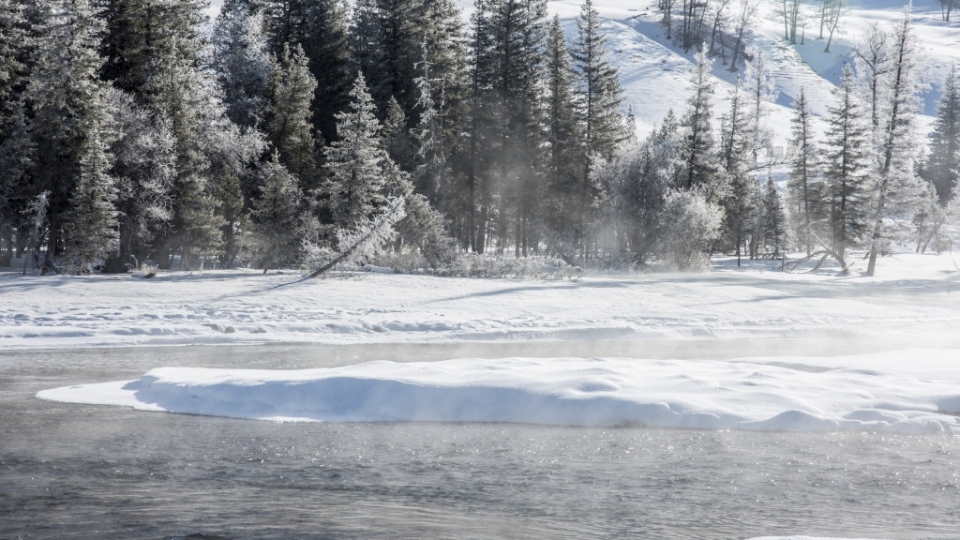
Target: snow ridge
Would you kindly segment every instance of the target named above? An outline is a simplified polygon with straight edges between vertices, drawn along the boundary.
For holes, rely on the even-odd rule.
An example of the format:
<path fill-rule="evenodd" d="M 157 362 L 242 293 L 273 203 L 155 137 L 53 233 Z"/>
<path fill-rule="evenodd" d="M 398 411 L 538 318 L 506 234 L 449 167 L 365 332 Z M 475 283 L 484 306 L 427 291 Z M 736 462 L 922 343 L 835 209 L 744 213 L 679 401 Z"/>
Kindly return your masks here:
<path fill-rule="evenodd" d="M 624 358 L 594 359 L 560 358 L 546 359 L 512 358 L 495 360 L 465 359 L 418 363 L 375 362 L 338 368 L 284 371 L 189 368 L 157 368 L 137 380 L 66 387 L 39 392 L 37 397 L 51 401 L 128 406 L 136 409 L 278 421 L 382 422 L 387 421 L 520 423 L 577 426 L 642 426 L 666 428 L 766 430 L 814 432 L 844 430 L 891 431 L 901 433 L 960 433 L 960 390 L 955 379 L 918 379 L 889 371 L 854 368 L 820 370 L 795 369 L 758 361 L 644 361 Z M 882 363 L 882 358 L 861 358 L 862 364 Z"/>

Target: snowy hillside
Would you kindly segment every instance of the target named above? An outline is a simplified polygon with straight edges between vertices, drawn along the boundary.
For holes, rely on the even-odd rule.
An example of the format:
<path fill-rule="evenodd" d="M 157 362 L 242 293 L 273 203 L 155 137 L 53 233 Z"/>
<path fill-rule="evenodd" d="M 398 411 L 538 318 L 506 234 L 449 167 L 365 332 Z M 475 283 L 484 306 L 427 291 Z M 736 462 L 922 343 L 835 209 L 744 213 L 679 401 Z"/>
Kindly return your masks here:
<path fill-rule="evenodd" d="M 750 38 L 751 44 L 769 58 L 779 94 L 776 107 L 771 108 L 769 126 L 781 140 L 788 135 L 789 110 L 801 87 L 806 89 L 815 114 L 824 115 L 831 99 L 830 90 L 839 79 L 844 63 L 849 61 L 851 46 L 873 22 L 886 29 L 901 18 L 906 1 L 900 0 L 848 0 L 849 9 L 842 17 L 829 53 L 824 52 L 826 39 L 818 39 L 818 20 L 811 4 L 804 44 L 790 45 L 782 39 L 782 21 L 775 12 L 773 1 L 758 1 L 758 11 Z M 613 58 L 620 68 L 622 83 L 637 120 L 638 133 L 643 137 L 672 109 L 682 111 L 689 92 L 688 73 L 693 65 L 693 50 L 687 53 L 668 40 L 656 9 L 657 0 L 596 0 L 595 5 L 604 19 Z M 937 0 L 918 0 L 913 7 L 913 17 L 921 46 L 926 54 L 926 80 L 931 86 L 923 96 L 925 115 L 933 116 L 941 93 L 940 89 L 952 63 L 960 59 L 960 21 L 942 22 Z M 554 0 L 549 2 L 549 13 L 559 15 L 570 40 L 576 33 L 575 17 L 580 13 L 581 0 Z M 737 76 L 717 60 L 712 71 L 719 82 L 718 98 L 726 96 Z M 457 0 L 466 20 L 472 11 L 473 0 Z M 222 0 L 213 0 L 209 13 L 214 17 Z"/>

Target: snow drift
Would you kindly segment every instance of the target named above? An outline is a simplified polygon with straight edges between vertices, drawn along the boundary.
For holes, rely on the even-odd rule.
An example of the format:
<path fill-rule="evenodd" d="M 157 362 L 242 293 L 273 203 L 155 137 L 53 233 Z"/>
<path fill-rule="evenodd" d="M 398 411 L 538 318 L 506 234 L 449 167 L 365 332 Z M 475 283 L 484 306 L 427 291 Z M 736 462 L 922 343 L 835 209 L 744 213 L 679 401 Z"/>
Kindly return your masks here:
<path fill-rule="evenodd" d="M 629 425 L 678 428 L 807 431 L 860 430 L 889 430 L 903 433 L 934 432 L 960 433 L 960 385 L 955 377 L 932 371 L 923 379 L 888 371 L 848 367 L 831 369 L 791 362 L 789 368 L 760 361 L 655 361 L 630 359 L 516 358 L 495 360 L 465 359 L 426 363 L 374 362 L 340 368 L 282 371 L 191 368 L 157 368 L 137 380 L 72 386 L 39 392 L 38 398 L 54 401 L 125 406 L 146 410 L 281 421 L 379 421 L 502 422 L 580 426 L 608 426 Z M 865 364 L 872 359 L 857 357 Z"/>

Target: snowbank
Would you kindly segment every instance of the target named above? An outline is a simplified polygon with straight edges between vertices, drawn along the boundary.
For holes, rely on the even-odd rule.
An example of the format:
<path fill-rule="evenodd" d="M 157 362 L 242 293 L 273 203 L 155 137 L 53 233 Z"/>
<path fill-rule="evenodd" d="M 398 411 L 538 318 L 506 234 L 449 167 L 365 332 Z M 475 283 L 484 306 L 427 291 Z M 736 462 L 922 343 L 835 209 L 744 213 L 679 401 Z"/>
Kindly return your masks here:
<path fill-rule="evenodd" d="M 957 351 L 914 351 L 900 356 L 899 367 L 926 374 L 921 379 L 881 367 L 898 367 L 893 357 L 874 355 L 829 360 L 840 366 L 873 365 L 873 369 L 850 367 L 831 369 L 820 366 L 826 359 L 789 358 L 789 368 L 783 359 L 736 361 L 657 361 L 626 359 L 463 359 L 426 363 L 374 362 L 338 368 L 290 371 L 160 368 L 152 370 L 138 380 L 73 386 L 38 392 L 38 398 L 55 401 L 126 406 L 146 410 L 282 421 L 386 421 L 503 422 L 583 426 L 643 425 L 652 427 L 797 431 L 875 430 L 905 433 L 960 432 L 960 375 L 955 368 Z"/>

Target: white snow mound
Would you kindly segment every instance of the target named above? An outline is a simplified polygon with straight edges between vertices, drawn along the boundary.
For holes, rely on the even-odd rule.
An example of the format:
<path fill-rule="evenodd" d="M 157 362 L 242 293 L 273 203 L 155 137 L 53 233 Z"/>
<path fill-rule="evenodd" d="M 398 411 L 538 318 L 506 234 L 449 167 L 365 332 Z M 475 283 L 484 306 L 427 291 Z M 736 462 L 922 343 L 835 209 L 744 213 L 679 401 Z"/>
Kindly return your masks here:
<path fill-rule="evenodd" d="M 752 359 L 741 361 L 655 361 L 620 358 L 588 359 L 562 358 L 545 359 L 515 358 L 494 360 L 463 359 L 424 363 L 398 363 L 382 361 L 338 368 L 283 371 L 192 368 L 157 368 L 137 380 L 72 386 L 38 392 L 37 398 L 62 402 L 127 406 L 135 409 L 280 421 L 382 421 L 501 422 L 579 426 L 639 425 L 653 427 L 797 431 L 877 430 L 913 433 L 944 432 L 960 434 L 960 383 L 949 374 L 930 370 L 923 379 L 892 371 L 848 367 L 833 369 L 803 365 L 792 359 L 789 368 Z"/>

